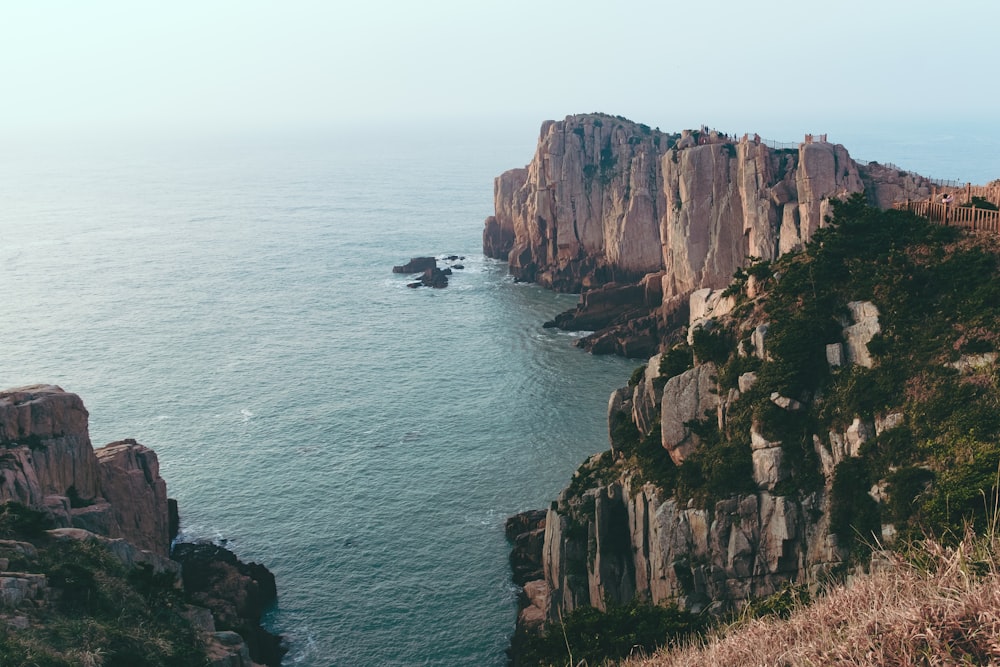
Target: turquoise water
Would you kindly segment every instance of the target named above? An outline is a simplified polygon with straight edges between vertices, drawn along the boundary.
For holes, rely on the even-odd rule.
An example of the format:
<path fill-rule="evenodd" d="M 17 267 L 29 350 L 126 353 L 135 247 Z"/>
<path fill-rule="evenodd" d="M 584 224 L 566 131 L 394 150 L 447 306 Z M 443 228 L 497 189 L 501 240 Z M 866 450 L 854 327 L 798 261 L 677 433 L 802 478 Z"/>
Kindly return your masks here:
<path fill-rule="evenodd" d="M 571 335 L 541 328 L 541 323 L 576 300 L 510 281 L 505 265 L 480 255 L 481 220 L 492 211 L 492 177 L 528 161 L 534 149 L 535 129 L 521 132 L 371 131 L 336 137 L 257 137 L 178 142 L 148 139 L 74 146 L 24 144 L 0 160 L 0 278 L 4 286 L 0 340 L 0 387 L 47 381 L 81 394 L 91 413 L 91 435 L 96 446 L 129 436 L 157 450 L 170 494 L 180 502 L 184 538 L 223 540 L 243 558 L 266 563 L 278 577 L 279 603 L 267 623 L 290 640 L 289 665 L 501 665 L 515 613 L 515 591 L 509 580 L 503 522 L 513 512 L 547 506 L 585 456 L 606 448 L 605 412 L 608 393 L 624 383 L 635 362 L 588 356 L 571 347 Z M 951 174 L 952 156 L 940 153 L 940 134 L 905 136 L 872 135 L 847 148 L 862 157 L 912 166 L 942 164 L 932 175 L 983 181 L 997 174 L 995 133 L 962 150 L 971 173 Z M 447 290 L 411 290 L 390 267 L 422 254 L 466 256 Z"/>
<path fill-rule="evenodd" d="M 515 591 L 509 580 L 503 524 L 508 514 L 547 505 L 584 457 L 607 447 L 604 419 L 608 394 L 623 382 L 634 363 L 582 354 L 567 334 L 541 329 L 543 322 L 576 300 L 510 281 L 504 264 L 481 257 L 481 222 L 492 209 L 492 176 L 531 157 L 533 136 L 526 145 L 476 152 L 464 144 L 394 143 L 375 153 L 361 154 L 342 143 L 134 147 L 111 153 L 5 165 L 0 213 L 0 278 L 5 286 L 0 354 L 0 385 L 52 382 L 81 395 L 90 411 L 94 445 L 131 436 L 157 451 L 170 494 L 179 500 L 184 537 L 223 540 L 243 558 L 267 563 L 278 579 L 279 603 L 268 623 L 290 640 L 289 665 L 500 665 L 515 616 Z M 418 254 L 465 255 L 447 290 L 411 290 L 390 268 Z"/>

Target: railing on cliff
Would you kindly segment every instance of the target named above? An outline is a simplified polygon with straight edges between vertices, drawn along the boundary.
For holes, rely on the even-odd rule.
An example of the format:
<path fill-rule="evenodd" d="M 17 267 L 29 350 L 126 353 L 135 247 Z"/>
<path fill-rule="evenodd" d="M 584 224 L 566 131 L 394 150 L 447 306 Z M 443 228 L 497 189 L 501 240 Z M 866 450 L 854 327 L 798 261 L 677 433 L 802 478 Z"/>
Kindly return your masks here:
<path fill-rule="evenodd" d="M 905 210 L 938 223 L 956 226 L 978 231 L 987 231 L 1000 234 L 1000 211 L 969 206 L 954 206 L 931 200 L 896 202 L 893 207 L 898 210 Z"/>

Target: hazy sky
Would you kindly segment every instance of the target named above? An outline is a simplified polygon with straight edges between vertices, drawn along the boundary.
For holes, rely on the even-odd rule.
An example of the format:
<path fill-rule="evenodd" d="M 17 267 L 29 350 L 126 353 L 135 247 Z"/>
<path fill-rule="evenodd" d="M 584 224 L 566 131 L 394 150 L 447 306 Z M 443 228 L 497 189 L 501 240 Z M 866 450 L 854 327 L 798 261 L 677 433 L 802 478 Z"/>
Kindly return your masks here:
<path fill-rule="evenodd" d="M 740 132 L 765 119 L 792 118 L 819 132 L 828 118 L 907 120 L 946 116 L 961 120 L 999 118 L 1000 2 L 961 0 L 943 4 L 893 0 L 781 1 L 720 0 L 637 2 L 538 0 L 304 1 L 205 0 L 194 2 L 0 0 L 0 137 L 86 128 L 317 126 L 359 122 L 470 118 L 491 122 L 517 118 L 532 124 L 578 112 L 603 111 L 672 130 L 704 124 Z"/>

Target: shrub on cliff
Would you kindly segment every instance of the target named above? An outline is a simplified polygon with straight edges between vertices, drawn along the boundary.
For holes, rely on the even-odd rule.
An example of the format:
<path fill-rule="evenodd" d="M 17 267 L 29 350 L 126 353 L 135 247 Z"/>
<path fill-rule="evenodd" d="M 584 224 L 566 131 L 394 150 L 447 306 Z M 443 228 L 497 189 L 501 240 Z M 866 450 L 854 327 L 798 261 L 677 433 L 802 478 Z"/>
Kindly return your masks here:
<path fill-rule="evenodd" d="M 704 631 L 707 619 L 674 607 L 666 607 L 634 601 L 626 605 L 609 606 L 605 613 L 592 607 L 580 607 L 566 615 L 561 623 L 554 624 L 541 636 L 516 635 L 512 641 L 512 651 L 517 657 L 516 664 L 525 666 L 600 665 L 632 655 L 650 653 L 659 647 Z"/>
<path fill-rule="evenodd" d="M 27 627 L 8 626 L 6 619 L 0 616 L 0 665 L 37 665 L 41 667 L 66 667 L 84 665 L 102 665 L 106 667 L 195 667 L 208 664 L 203 645 L 189 621 L 180 615 L 185 603 L 182 593 L 173 586 L 174 578 L 169 575 L 157 575 L 141 567 L 129 571 L 102 545 L 91 541 L 53 540 L 35 531 L 20 532 L 11 528 L 25 511 L 6 505 L 0 515 L 0 528 L 7 538 L 33 544 L 37 553 L 33 556 L 20 550 L 10 554 L 9 570 L 45 575 L 48 588 L 44 601 L 25 602 L 6 616 L 25 619 Z"/>

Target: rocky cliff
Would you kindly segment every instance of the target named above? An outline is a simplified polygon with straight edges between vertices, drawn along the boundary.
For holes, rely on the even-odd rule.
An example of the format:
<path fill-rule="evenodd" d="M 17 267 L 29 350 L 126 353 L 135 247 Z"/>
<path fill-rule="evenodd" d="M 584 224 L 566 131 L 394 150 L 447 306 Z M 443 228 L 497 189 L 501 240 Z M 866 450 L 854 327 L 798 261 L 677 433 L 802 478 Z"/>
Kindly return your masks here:
<path fill-rule="evenodd" d="M 643 314 L 602 323 L 596 336 L 583 339 L 579 345 L 595 352 L 611 352 L 633 357 L 647 357 L 649 341 L 676 325 L 677 312 L 694 289 L 724 287 L 749 256 L 769 260 L 804 246 L 823 225 L 833 199 L 864 191 L 869 203 L 886 208 L 899 199 L 927 197 L 932 184 L 920 176 L 875 164 L 857 164 L 844 147 L 810 135 L 796 147 L 776 147 L 755 136 L 731 137 L 705 128 L 669 135 L 619 117 L 591 113 L 543 123 L 534 159 L 525 168 L 509 170 L 495 180 L 495 214 L 487 219 L 482 237 L 485 254 L 508 261 L 513 276 L 561 291 L 583 292 L 612 283 L 622 286 L 644 283 L 647 299 Z M 556 326 L 584 330 L 591 328 L 568 319 Z M 576 311 L 587 321 L 588 309 L 583 302 Z"/>
<path fill-rule="evenodd" d="M 180 563 L 170 558 L 171 542 L 177 523 L 176 504 L 168 499 L 165 481 L 160 476 L 156 453 L 133 440 L 118 441 L 94 450 L 89 437 L 88 413 L 79 396 L 52 385 L 36 385 L 0 391 L 0 507 L 4 518 L 20 516 L 18 512 L 41 512 L 29 527 L 54 526 L 42 535 L 33 530 L 39 544 L 0 540 L 0 592 L 0 615 L 0 621 L 25 631 L 45 625 L 41 617 L 33 620 L 27 609 L 44 611 L 50 604 L 62 609 L 71 596 L 63 568 L 74 568 L 76 580 L 107 583 L 120 575 L 132 583 L 147 576 L 142 568 L 149 568 L 157 583 L 148 585 L 166 595 L 186 584 Z M 281 663 L 280 639 L 258 627 L 263 608 L 275 599 L 273 576 L 258 565 L 245 566 L 228 552 L 215 563 L 216 569 L 253 572 L 218 578 L 226 583 L 215 591 L 203 581 L 185 594 L 215 611 L 191 606 L 183 599 L 180 612 L 201 635 L 212 664 L 221 667 L 252 667 L 254 658 L 273 666 Z M 101 576 L 94 573 L 108 565 L 99 555 L 86 569 L 81 563 L 54 566 L 52 553 L 77 548 L 47 546 L 64 541 L 95 545 L 112 555 L 117 564 Z M 26 571 L 51 570 L 48 574 L 5 571 L 14 561 Z M 248 636 L 249 648 L 234 631 L 235 627 Z M 160 659 L 175 647 L 164 646 Z M 179 621 L 168 619 L 166 625 L 174 627 Z M 95 650 L 114 653 L 106 645 Z M 88 596 L 101 597 L 96 588 Z M 244 605 L 248 595 L 255 601 Z"/>
<path fill-rule="evenodd" d="M 878 165 L 858 165 L 843 146 L 827 142 L 825 136 L 810 136 L 795 148 L 773 148 L 755 136 L 731 137 L 705 128 L 671 135 L 619 117 L 591 113 L 543 123 L 535 155 L 527 167 L 508 171 L 497 177 L 494 190 L 495 214 L 485 221 L 484 253 L 509 262 L 513 276 L 564 291 L 580 292 L 612 281 L 633 283 L 646 274 L 663 271 L 663 298 L 668 300 L 702 287 L 723 287 L 749 255 L 770 260 L 787 251 L 801 247 L 823 223 L 831 198 L 864 191 L 872 204 L 887 208 L 894 200 L 927 196 L 931 184 L 921 177 Z"/>
<path fill-rule="evenodd" d="M 541 576 L 524 583 L 518 634 L 537 632 L 584 607 L 603 609 L 640 600 L 696 611 L 730 611 L 793 584 L 814 589 L 860 565 L 874 546 L 890 547 L 901 535 L 960 534 L 965 525 L 987 526 L 984 498 L 995 498 L 1000 436 L 998 354 L 1000 319 L 1000 244 L 993 235 L 969 236 L 899 212 L 877 210 L 858 195 L 831 205 L 832 226 L 812 228 L 816 216 L 799 210 L 798 239 L 811 238 L 801 251 L 751 263 L 723 289 L 703 288 L 689 292 L 684 325 L 608 401 L 609 450 L 586 461 L 542 519 L 527 522 L 520 551 L 536 531 L 545 534 L 538 553 L 518 553 L 522 563 L 541 562 Z"/>

